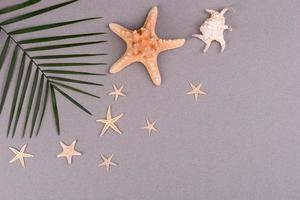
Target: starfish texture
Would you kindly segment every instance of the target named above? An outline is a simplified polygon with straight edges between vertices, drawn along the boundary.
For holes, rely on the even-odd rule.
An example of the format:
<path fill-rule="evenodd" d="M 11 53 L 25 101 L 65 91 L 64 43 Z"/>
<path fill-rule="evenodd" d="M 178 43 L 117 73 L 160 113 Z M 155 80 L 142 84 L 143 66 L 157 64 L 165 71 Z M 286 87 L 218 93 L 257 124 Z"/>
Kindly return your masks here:
<path fill-rule="evenodd" d="M 164 51 L 177 48 L 183 46 L 185 42 L 185 39 L 165 40 L 158 37 L 155 32 L 155 28 L 157 19 L 158 12 L 157 7 L 153 7 L 149 12 L 145 22 L 143 26 L 139 29 L 133 31 L 114 23 L 109 24 L 110 29 L 121 38 L 125 41 L 127 45 L 127 49 L 123 56 L 116 62 L 112 66 L 110 69 L 110 73 L 116 73 L 120 71 L 130 64 L 136 62 L 140 62 L 145 65 L 148 72 L 153 83 L 158 87 L 161 83 L 161 76 L 158 68 L 157 61 L 158 54 Z"/>
<path fill-rule="evenodd" d="M 158 130 L 154 127 L 156 122 L 157 121 L 155 121 L 151 123 L 147 118 L 146 123 L 147 121 L 147 126 L 143 127 L 143 129 L 147 129 L 148 131 L 148 135 L 150 136 L 152 132 L 158 132 Z"/>
<path fill-rule="evenodd" d="M 67 162 L 69 165 L 72 164 L 72 157 L 74 156 L 78 156 L 82 155 L 81 153 L 75 150 L 76 140 L 75 140 L 69 145 L 64 144 L 61 140 L 60 143 L 60 144 L 63 150 L 60 154 L 57 155 L 58 158 L 62 157 L 66 157 L 67 158 Z"/>
<path fill-rule="evenodd" d="M 106 168 L 107 173 L 110 169 L 110 166 L 117 166 L 117 164 L 111 161 L 113 156 L 114 155 L 112 155 L 108 157 L 106 157 L 102 154 L 101 153 L 101 157 L 103 161 L 103 162 L 99 164 L 99 167 L 103 166 L 107 167 Z"/>
<path fill-rule="evenodd" d="M 105 124 L 101 132 L 100 136 L 102 136 L 106 133 L 109 128 L 113 129 L 115 131 L 120 134 L 122 133 L 116 125 L 115 123 L 123 116 L 123 113 L 122 113 L 116 117 L 112 117 L 111 112 L 111 106 L 109 106 L 107 112 L 106 119 L 100 119 L 95 121 L 103 123 Z"/>
<path fill-rule="evenodd" d="M 225 25 L 225 19 L 224 15 L 229 9 L 230 8 L 225 8 L 220 12 L 210 9 L 206 9 L 206 10 L 210 15 L 210 17 L 204 21 L 204 22 L 200 27 L 200 32 L 203 34 L 195 34 L 192 36 L 198 38 L 201 40 L 206 44 L 205 48 L 203 50 L 204 53 L 208 50 L 210 46 L 212 41 L 217 41 L 221 46 L 221 52 L 223 52 L 225 48 L 225 44 L 224 36 L 223 34 L 224 30 L 228 30 L 232 31 L 232 27 Z"/>
<path fill-rule="evenodd" d="M 9 147 L 9 148 L 15 155 L 15 156 L 11 161 L 10 159 L 9 163 L 12 163 L 16 161 L 17 160 L 19 160 L 23 168 L 25 168 L 25 162 L 24 158 L 31 157 L 33 157 L 33 155 L 26 153 L 25 154 L 25 150 L 27 146 L 27 144 L 25 144 L 25 146 L 24 144 L 20 150 L 14 149 L 16 148 Z"/>
<path fill-rule="evenodd" d="M 190 83 L 190 87 L 193 89 L 186 94 L 190 95 L 194 95 L 194 97 L 196 101 L 198 100 L 198 96 L 201 95 L 206 95 L 207 93 L 203 91 L 201 91 L 202 83 L 198 84 L 200 85 L 195 86 L 194 84 Z"/>
<path fill-rule="evenodd" d="M 117 101 L 119 96 L 125 96 L 127 95 L 122 92 L 122 91 L 124 87 L 122 84 L 120 88 L 116 88 L 118 87 L 114 84 L 113 85 L 114 91 L 109 93 L 109 95 L 114 95 L 115 96 L 114 100 Z"/>

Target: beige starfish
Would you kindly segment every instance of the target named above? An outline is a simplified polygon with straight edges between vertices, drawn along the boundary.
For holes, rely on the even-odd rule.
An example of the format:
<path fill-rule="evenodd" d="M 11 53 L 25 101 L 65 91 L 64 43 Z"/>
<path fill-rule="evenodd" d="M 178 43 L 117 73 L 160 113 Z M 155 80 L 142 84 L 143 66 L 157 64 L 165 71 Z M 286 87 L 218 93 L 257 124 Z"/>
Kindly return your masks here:
<path fill-rule="evenodd" d="M 196 86 L 191 83 L 190 84 L 190 85 L 192 89 L 191 91 L 186 94 L 190 95 L 194 95 L 194 97 L 196 101 L 198 100 L 198 96 L 201 95 L 206 95 L 207 93 L 203 91 L 201 91 L 202 82 L 201 84 L 200 82 L 200 84 Z"/>
<path fill-rule="evenodd" d="M 155 32 L 155 28 L 156 24 L 158 11 L 157 7 L 153 7 L 149 12 L 143 27 L 137 30 L 132 31 L 125 28 L 120 25 L 113 23 L 109 24 L 110 29 L 126 42 L 127 46 L 127 49 L 123 56 L 110 68 L 110 73 L 116 73 L 120 71 L 130 64 L 136 62 L 140 62 L 144 64 L 154 84 L 158 87 L 161 83 L 161 76 L 158 68 L 157 61 L 158 54 L 164 51 L 177 48 L 183 46 L 185 42 L 185 39 L 165 40 L 158 37 Z"/>
<path fill-rule="evenodd" d="M 147 122 L 147 126 L 143 127 L 143 129 L 147 129 L 148 131 L 148 135 L 150 136 L 152 132 L 152 131 L 157 132 L 159 131 L 154 127 L 154 126 L 156 122 L 157 121 L 155 121 L 151 123 L 150 123 L 148 119 L 145 121 Z"/>
<path fill-rule="evenodd" d="M 115 96 L 114 100 L 117 101 L 119 96 L 125 96 L 127 95 L 123 93 L 122 90 L 124 88 L 123 84 L 120 88 L 116 88 L 118 87 L 114 84 L 113 85 L 114 91 L 109 93 L 109 95 L 115 95 Z"/>
<path fill-rule="evenodd" d="M 25 154 L 25 150 L 27 146 L 27 144 L 26 144 L 24 145 L 23 145 L 21 149 L 20 150 L 20 151 L 14 148 L 10 147 L 9 148 L 15 155 L 15 156 L 11 161 L 10 159 L 9 163 L 12 163 L 16 161 L 17 160 L 19 160 L 23 168 L 25 168 L 25 163 L 24 158 L 30 157 L 34 157 L 33 155 L 26 153 Z"/>
<path fill-rule="evenodd" d="M 123 116 L 123 113 L 122 113 L 116 117 L 112 117 L 111 112 L 111 106 L 109 106 L 107 112 L 107 114 L 106 119 L 100 119 L 95 121 L 103 123 L 105 124 L 101 132 L 100 136 L 103 136 L 109 128 L 113 129 L 115 131 L 120 134 L 122 133 L 116 125 L 115 123 Z"/>
<path fill-rule="evenodd" d="M 73 144 L 68 145 L 64 144 L 61 140 L 60 143 L 60 144 L 63 149 L 63 151 L 59 154 L 57 156 L 58 158 L 62 157 L 66 157 L 67 158 L 67 162 L 69 165 L 72 164 L 72 157 L 74 156 L 78 156 L 82 155 L 81 153 L 75 150 L 76 140 L 75 140 L 71 143 Z"/>
<path fill-rule="evenodd" d="M 117 166 L 117 164 L 111 161 L 113 156 L 114 155 L 112 155 L 108 157 L 106 157 L 102 154 L 101 153 L 101 157 L 103 161 L 103 162 L 98 165 L 99 167 L 104 166 L 106 167 L 106 171 L 108 172 L 110 168 L 110 166 Z"/>

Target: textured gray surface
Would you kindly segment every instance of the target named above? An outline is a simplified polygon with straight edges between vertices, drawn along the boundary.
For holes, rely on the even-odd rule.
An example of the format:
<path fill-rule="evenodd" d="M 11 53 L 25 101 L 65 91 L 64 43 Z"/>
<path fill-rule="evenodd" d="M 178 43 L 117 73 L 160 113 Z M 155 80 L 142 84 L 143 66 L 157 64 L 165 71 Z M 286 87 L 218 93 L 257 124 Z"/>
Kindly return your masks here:
<path fill-rule="evenodd" d="M 172 199 L 184 199 L 189 200 L 200 199 L 213 200 L 278 199 L 291 200 L 300 198 L 300 148 L 299 123 L 300 117 L 299 66 L 300 38 L 299 1 L 259 0 L 238 1 L 208 0 L 150 0 L 112 1 L 96 0 L 82 0 L 77 3 L 49 14 L 43 15 L 37 19 L 19 23 L 18 28 L 31 24 L 90 16 L 104 16 L 104 20 L 73 26 L 65 30 L 52 30 L 46 34 L 61 33 L 70 33 L 74 30 L 107 31 L 107 22 L 117 22 L 129 28 L 137 28 L 142 24 L 149 9 L 154 5 L 158 5 L 159 13 L 157 28 L 158 35 L 165 38 L 182 37 L 187 38 L 186 45 L 179 49 L 161 54 L 159 61 L 163 82 L 158 88 L 152 85 L 144 68 L 139 64 L 134 64 L 118 74 L 94 79 L 106 84 L 104 88 L 88 88 L 103 97 L 100 101 L 87 97 L 75 95 L 77 99 L 84 103 L 94 114 L 93 118 L 88 116 L 60 97 L 58 99 L 62 130 L 61 136 L 56 136 L 51 111 L 48 106 L 40 136 L 30 140 L 17 138 L 13 140 L 5 138 L 9 108 L 8 103 L 0 119 L 0 199 L 46 200 L 70 199 L 74 200 L 119 199 L 133 200 Z M 228 5 L 233 6 L 236 11 L 226 14 L 227 24 L 233 26 L 233 32 L 225 32 L 227 47 L 223 54 L 219 54 L 219 45 L 213 44 L 207 54 L 200 53 L 204 44 L 199 40 L 189 37 L 198 31 L 199 25 L 207 16 L 203 9 L 208 8 L 220 9 Z M 95 58 L 91 61 L 104 61 L 111 64 L 123 53 L 125 46 L 119 38 L 109 31 L 106 36 L 99 38 L 106 38 L 109 42 L 104 45 L 96 45 L 90 48 L 98 52 L 107 52 L 110 56 Z M 108 105 L 112 105 L 113 114 L 126 113 L 118 124 L 124 134 L 120 135 L 109 134 L 99 138 L 99 131 L 102 125 L 95 122 L 95 118 L 102 118 L 105 114 Z M 72 166 L 67 166 L 65 160 L 56 158 L 61 149 L 58 143 L 61 139 L 68 143 L 78 138 L 78 148 L 85 155 L 75 158 Z M 9 146 L 19 147 L 28 142 L 27 152 L 35 154 L 34 158 L 27 159 L 27 169 L 22 169 L 18 163 L 8 164 L 13 155 L 9 150 Z M 100 160 L 100 153 L 114 153 L 114 161 L 120 164 L 107 174 L 104 169 L 96 167 Z M 209 93 L 195 102 L 192 97 L 185 94 L 189 89 L 188 81 L 195 82 L 203 82 L 203 89 Z M 111 83 L 124 83 L 127 96 L 114 104 L 113 97 L 106 95 L 112 90 Z M 150 137 L 140 127 L 144 125 L 146 117 L 157 121 L 159 133 Z M 52 4 L 57 1 L 48 0 L 35 7 Z M 0 5 L 19 1 L 1 0 Z M 98 72 L 107 71 L 108 67 L 102 68 L 93 68 Z M 6 67 L 0 74 L 1 82 L 7 70 Z M 8 26 L 11 30 L 17 26 Z"/>

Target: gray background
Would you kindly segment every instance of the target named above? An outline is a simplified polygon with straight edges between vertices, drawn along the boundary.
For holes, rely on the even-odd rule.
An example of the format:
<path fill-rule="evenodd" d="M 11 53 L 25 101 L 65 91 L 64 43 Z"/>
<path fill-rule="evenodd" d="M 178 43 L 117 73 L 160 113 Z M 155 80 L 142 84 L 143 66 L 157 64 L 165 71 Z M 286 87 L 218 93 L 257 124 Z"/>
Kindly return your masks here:
<path fill-rule="evenodd" d="M 159 64 L 163 81 L 161 87 L 155 87 L 151 82 L 142 64 L 134 64 L 118 74 L 91 78 L 106 85 L 102 88 L 80 86 L 102 96 L 101 100 L 74 94 L 74 96 L 95 114 L 92 118 L 79 110 L 59 95 L 58 100 L 62 131 L 62 135 L 57 137 L 49 106 L 39 137 L 20 139 L 21 125 L 14 140 L 5 138 L 10 105 L 8 103 L 0 119 L 0 198 L 10 200 L 17 199 L 28 200 L 37 199 L 49 200 L 68 199 L 77 200 L 116 199 L 137 200 L 170 199 L 187 200 L 204 199 L 208 200 L 275 199 L 291 200 L 300 198 L 300 144 L 300 108 L 299 76 L 300 28 L 299 11 L 300 1 L 261 0 L 233 1 L 213 0 L 129 0 L 81 0 L 81 1 L 48 14 L 7 27 L 9 30 L 30 25 L 91 16 L 104 16 L 104 19 L 73 26 L 65 30 L 54 29 L 45 33 L 50 35 L 57 33 L 66 34 L 75 31 L 108 31 L 107 35 L 94 37 L 98 39 L 107 39 L 109 43 L 76 49 L 80 52 L 90 49 L 97 52 L 107 52 L 109 56 L 92 58 L 88 61 L 105 61 L 109 65 L 105 67 L 92 67 L 90 71 L 106 72 L 111 64 L 124 52 L 125 44 L 106 27 L 109 22 L 116 22 L 133 29 L 141 26 L 149 9 L 158 4 L 159 12 L 157 32 L 160 37 L 169 38 L 182 37 L 188 39 L 184 47 L 161 54 Z M 205 8 L 221 9 L 226 6 L 231 6 L 236 10 L 226 14 L 226 24 L 233 26 L 233 32 L 225 32 L 227 46 L 223 54 L 219 53 L 219 46 L 214 43 L 205 55 L 201 51 L 204 45 L 200 40 L 192 39 L 191 35 L 198 32 L 200 25 L 207 16 Z M 114 115 L 121 113 L 125 114 L 118 123 L 123 135 L 109 134 L 99 138 L 99 131 L 103 127 L 94 120 L 104 117 L 108 105 L 112 105 Z M 77 149 L 85 154 L 75 158 L 72 166 L 67 166 L 65 160 L 56 158 L 61 149 L 58 143 L 62 140 L 69 143 L 78 138 Z M 22 170 L 19 163 L 7 164 L 13 155 L 8 148 L 10 146 L 19 147 L 28 142 L 28 151 L 36 156 L 26 160 L 27 168 Z M 188 81 L 195 83 L 203 82 L 203 88 L 208 94 L 195 102 L 192 96 L 185 95 L 189 88 Z M 102 168 L 98 168 L 101 153 L 108 154 L 113 153 L 115 162 L 120 164 L 108 173 Z M 112 83 L 124 84 L 127 97 L 113 103 L 113 97 L 107 95 L 112 89 Z M 157 121 L 158 134 L 148 137 L 146 131 L 141 129 L 147 117 Z M 48 0 L 25 10 L 29 10 L 60 2 Z M 21 1 L 1 0 L 0 5 L 7 5 Z M 7 71 L 5 66 L 0 75 L 2 81 Z"/>

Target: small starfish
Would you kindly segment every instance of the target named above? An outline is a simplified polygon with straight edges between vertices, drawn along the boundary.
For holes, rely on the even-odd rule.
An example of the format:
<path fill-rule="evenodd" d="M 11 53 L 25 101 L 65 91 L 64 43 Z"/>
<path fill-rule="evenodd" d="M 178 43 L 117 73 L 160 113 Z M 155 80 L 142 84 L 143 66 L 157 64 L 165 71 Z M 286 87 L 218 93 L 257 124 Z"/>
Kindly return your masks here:
<path fill-rule="evenodd" d="M 123 113 L 122 113 L 116 117 L 112 117 L 111 112 L 111 106 L 109 106 L 107 112 L 107 114 L 106 119 L 100 119 L 95 121 L 103 123 L 105 124 L 101 132 L 100 136 L 103 136 L 109 128 L 113 129 L 115 131 L 120 134 L 122 133 L 119 129 L 115 124 L 117 121 L 118 120 L 123 116 Z"/>
<path fill-rule="evenodd" d="M 33 155 L 26 153 L 25 154 L 25 150 L 27 146 L 27 144 L 26 144 L 24 145 L 23 145 L 21 149 L 20 150 L 20 151 L 14 148 L 10 147 L 9 148 L 15 155 L 15 156 L 11 161 L 10 159 L 9 163 L 12 163 L 16 161 L 17 160 L 19 160 L 23 168 L 25 168 L 25 163 L 24 158 L 30 157 L 34 157 Z"/>
<path fill-rule="evenodd" d="M 190 95 L 194 95 L 194 97 L 196 101 L 198 100 L 198 96 L 201 95 L 206 95 L 207 93 L 203 91 L 201 91 L 202 82 L 201 84 L 200 82 L 200 84 L 196 86 L 191 83 L 190 84 L 190 85 L 192 89 L 191 91 L 186 94 Z"/>
<path fill-rule="evenodd" d="M 148 126 L 143 127 L 143 129 L 147 129 L 148 131 L 148 135 L 150 136 L 152 132 L 152 131 L 157 132 L 159 131 L 154 127 L 154 126 L 156 122 L 157 121 L 155 121 L 151 123 L 150 123 L 148 119 L 146 119 L 147 125 Z"/>
<path fill-rule="evenodd" d="M 81 153 L 75 150 L 76 140 L 75 140 L 71 143 L 73 144 L 68 145 L 64 144 L 61 140 L 60 143 L 60 144 L 63 149 L 63 151 L 59 154 L 57 156 L 58 158 L 62 157 L 66 157 L 67 159 L 67 161 L 69 165 L 72 164 L 72 157 L 74 156 L 78 156 L 82 155 Z"/>
<path fill-rule="evenodd" d="M 107 167 L 106 168 L 107 173 L 110 169 L 110 166 L 117 166 L 117 164 L 111 161 L 113 156 L 114 155 L 112 155 L 108 157 L 106 157 L 102 154 L 101 153 L 101 157 L 103 161 L 103 162 L 98 165 L 99 167 L 103 166 Z"/>
<path fill-rule="evenodd" d="M 126 96 L 123 92 L 122 94 L 122 90 L 124 86 L 123 85 L 119 88 L 117 88 L 117 87 L 114 83 L 113 85 L 114 91 L 109 93 L 109 95 L 115 95 L 115 96 L 114 100 L 117 101 L 119 96 Z"/>
<path fill-rule="evenodd" d="M 155 30 L 158 12 L 157 7 L 153 7 L 149 12 L 146 20 L 144 24 L 140 29 L 132 31 L 125 28 L 120 25 L 113 23 L 109 24 L 110 29 L 121 38 L 125 41 L 127 45 L 127 49 L 123 56 L 115 63 L 114 63 L 110 69 L 110 73 L 116 73 L 120 71 L 129 65 L 135 62 L 140 62 L 144 64 L 151 78 L 153 83 L 158 87 L 161 83 L 161 76 L 158 68 L 157 61 L 158 54 L 164 51 L 177 48 L 183 46 L 185 42 L 185 39 L 167 40 L 161 39 L 156 35 Z"/>

